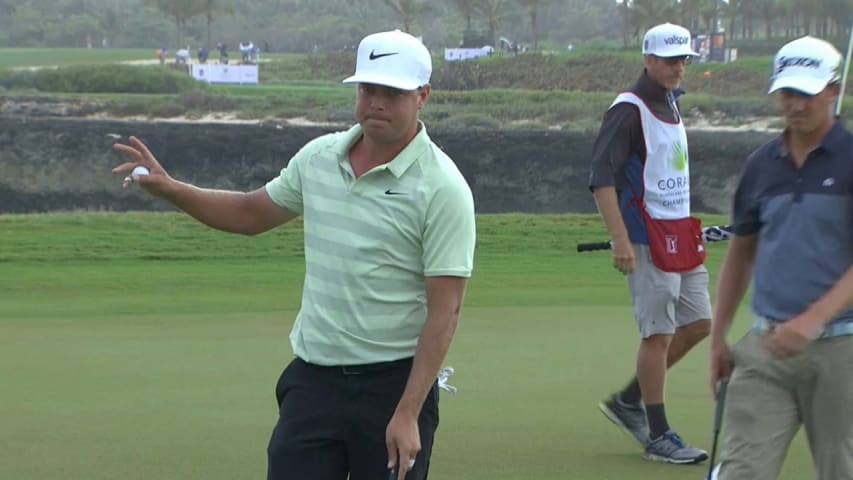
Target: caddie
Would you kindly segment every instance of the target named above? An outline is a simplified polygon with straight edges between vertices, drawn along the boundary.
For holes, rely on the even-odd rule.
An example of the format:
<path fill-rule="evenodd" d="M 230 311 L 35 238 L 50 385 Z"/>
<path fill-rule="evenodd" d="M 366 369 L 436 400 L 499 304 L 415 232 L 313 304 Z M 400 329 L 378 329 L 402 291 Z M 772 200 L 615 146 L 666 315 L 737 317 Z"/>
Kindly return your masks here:
<path fill-rule="evenodd" d="M 617 96 L 606 113 L 593 149 L 590 185 L 599 211 L 611 235 L 614 267 L 627 276 L 634 314 L 641 338 L 634 376 L 623 390 L 612 395 L 598 406 L 602 412 L 641 446 L 647 459 L 678 464 L 701 462 L 707 458 L 706 451 L 689 446 L 669 425 L 664 405 L 666 371 L 708 335 L 711 311 L 708 289 L 709 276 L 704 266 L 705 253 L 699 221 L 691 216 L 689 162 L 686 134 L 678 104 L 681 83 L 687 66 L 698 54 L 692 50 L 690 32 L 681 26 L 667 23 L 650 28 L 643 39 L 644 71 L 633 87 Z"/>

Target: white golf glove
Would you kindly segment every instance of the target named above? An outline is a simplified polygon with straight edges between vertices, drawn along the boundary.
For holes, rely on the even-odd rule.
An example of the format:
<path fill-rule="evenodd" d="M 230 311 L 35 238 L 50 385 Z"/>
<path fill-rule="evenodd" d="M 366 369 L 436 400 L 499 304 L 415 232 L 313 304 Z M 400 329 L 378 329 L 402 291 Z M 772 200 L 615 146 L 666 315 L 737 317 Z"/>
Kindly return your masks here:
<path fill-rule="evenodd" d="M 441 389 L 453 394 L 457 393 L 457 388 L 447 383 L 448 378 L 453 375 L 455 371 L 453 367 L 445 367 L 440 370 L 438 377 L 438 387 Z"/>

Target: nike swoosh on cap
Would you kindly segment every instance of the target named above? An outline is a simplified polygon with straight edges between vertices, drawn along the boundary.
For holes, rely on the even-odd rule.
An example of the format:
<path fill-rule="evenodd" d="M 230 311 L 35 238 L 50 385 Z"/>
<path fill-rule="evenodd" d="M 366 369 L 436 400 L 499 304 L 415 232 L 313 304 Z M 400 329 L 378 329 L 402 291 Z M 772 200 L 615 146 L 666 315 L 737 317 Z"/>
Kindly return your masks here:
<path fill-rule="evenodd" d="M 402 192 L 392 191 L 391 189 L 387 189 L 384 193 L 387 195 L 404 195 L 406 194 Z"/>
<path fill-rule="evenodd" d="M 382 53 L 376 54 L 374 50 L 372 50 L 369 55 L 369 60 L 374 60 L 380 58 L 399 54 L 399 52 L 394 52 Z"/>

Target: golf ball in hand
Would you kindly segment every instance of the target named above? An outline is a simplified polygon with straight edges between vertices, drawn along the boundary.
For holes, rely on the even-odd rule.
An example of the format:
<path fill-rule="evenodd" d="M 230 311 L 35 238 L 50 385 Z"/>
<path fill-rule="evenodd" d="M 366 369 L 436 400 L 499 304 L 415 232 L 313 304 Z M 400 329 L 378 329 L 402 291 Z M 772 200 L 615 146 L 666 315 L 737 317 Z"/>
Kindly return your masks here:
<path fill-rule="evenodd" d="M 141 166 L 136 166 L 131 173 L 131 176 L 134 181 L 138 180 L 140 176 L 150 175 L 150 171 L 147 167 Z"/>

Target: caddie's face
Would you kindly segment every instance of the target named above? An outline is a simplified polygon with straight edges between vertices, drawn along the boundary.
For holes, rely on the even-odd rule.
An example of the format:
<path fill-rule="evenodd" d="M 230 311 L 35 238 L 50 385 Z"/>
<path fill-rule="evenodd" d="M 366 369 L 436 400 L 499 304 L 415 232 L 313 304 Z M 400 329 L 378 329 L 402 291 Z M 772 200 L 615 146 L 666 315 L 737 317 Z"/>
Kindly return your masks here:
<path fill-rule="evenodd" d="M 357 90 L 356 109 L 355 113 L 357 121 L 362 127 L 366 135 L 378 142 L 388 144 L 403 140 L 417 132 L 419 113 L 428 100 L 431 86 L 427 85 L 412 91 L 400 90 L 384 86 L 369 84 L 359 84 Z"/>
<path fill-rule="evenodd" d="M 687 65 L 691 63 L 692 57 L 688 56 L 674 57 L 660 57 L 652 55 L 646 55 L 644 58 L 645 67 L 648 75 L 653 80 L 670 91 L 677 89 L 683 80 Z"/>
<path fill-rule="evenodd" d="M 791 133 L 801 135 L 809 135 L 827 128 L 833 121 L 833 108 L 839 93 L 839 84 L 831 84 L 819 93 L 811 96 L 793 89 L 782 89 L 777 92 L 777 97 L 781 108 L 786 120 L 787 127 Z"/>

